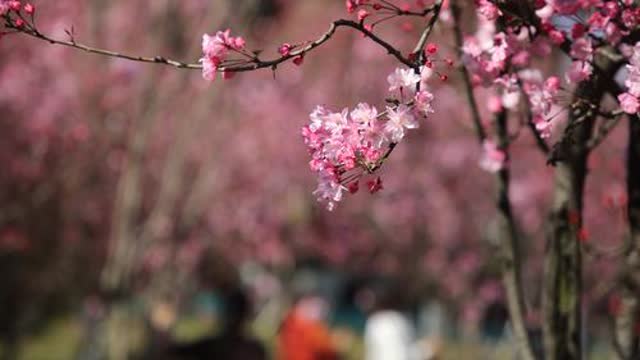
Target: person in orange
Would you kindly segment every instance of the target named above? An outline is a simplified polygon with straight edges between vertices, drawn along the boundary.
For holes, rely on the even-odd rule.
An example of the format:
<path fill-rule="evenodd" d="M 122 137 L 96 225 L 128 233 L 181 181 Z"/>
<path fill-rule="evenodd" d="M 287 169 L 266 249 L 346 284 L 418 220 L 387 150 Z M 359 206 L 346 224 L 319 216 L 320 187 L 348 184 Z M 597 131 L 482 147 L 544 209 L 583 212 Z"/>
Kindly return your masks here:
<path fill-rule="evenodd" d="M 278 339 L 279 350 L 278 355 L 278 360 L 338 360 L 338 353 L 334 344 L 329 330 L 323 321 L 327 312 L 327 307 L 325 301 L 321 298 L 317 296 L 305 296 L 298 300 L 286 316 L 281 327 Z"/>

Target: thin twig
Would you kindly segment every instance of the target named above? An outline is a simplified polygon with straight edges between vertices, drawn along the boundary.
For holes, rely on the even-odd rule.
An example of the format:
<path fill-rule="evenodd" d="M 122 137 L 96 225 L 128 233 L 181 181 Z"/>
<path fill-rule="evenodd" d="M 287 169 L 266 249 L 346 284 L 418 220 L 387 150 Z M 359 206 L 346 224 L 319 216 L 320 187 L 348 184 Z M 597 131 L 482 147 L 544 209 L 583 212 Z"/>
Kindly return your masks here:
<path fill-rule="evenodd" d="M 521 263 L 519 251 L 519 241 L 509 195 L 510 175 L 509 168 L 505 167 L 496 174 L 496 179 L 498 190 L 496 205 L 500 230 L 498 237 L 503 259 L 502 277 L 507 297 L 507 301 L 511 322 L 514 332 L 518 351 L 523 359 L 534 360 L 535 356 L 532 350 L 524 319 L 526 308 L 520 275 Z M 454 0 L 450 4 L 454 22 L 454 30 L 456 50 L 460 62 L 459 69 L 464 81 L 465 93 L 470 107 L 478 141 L 482 144 L 486 139 L 486 133 L 482 125 L 480 115 L 474 94 L 472 85 L 468 71 L 462 62 L 463 52 L 462 53 L 463 39 L 461 24 L 461 10 L 459 6 L 459 2 Z M 507 122 L 508 113 L 503 109 L 500 113 L 496 114 L 495 122 L 499 148 L 508 155 L 509 140 Z"/>
<path fill-rule="evenodd" d="M 433 10 L 433 14 L 422 33 L 416 46 L 413 51 L 414 54 L 420 54 L 423 50 L 430 35 L 434 28 L 438 18 L 442 6 L 441 1 L 437 1 L 437 2 L 434 6 Z"/>
<path fill-rule="evenodd" d="M 241 72 L 257 70 L 263 68 L 275 68 L 280 64 L 298 56 L 303 55 L 318 47 L 328 41 L 334 34 L 338 27 L 347 27 L 352 28 L 360 32 L 385 49 L 391 55 L 406 66 L 413 67 L 414 64 L 397 49 L 393 46 L 368 30 L 361 24 L 350 20 L 340 19 L 333 22 L 325 33 L 315 41 L 311 42 L 305 46 L 292 51 L 288 54 L 271 60 L 260 60 L 257 56 L 241 64 L 224 66 L 224 62 L 217 70 L 220 72 Z M 166 65 L 183 69 L 202 70 L 202 64 L 198 63 L 190 63 L 171 59 L 161 56 L 147 57 L 127 54 L 109 50 L 94 47 L 76 42 L 73 38 L 68 41 L 56 39 L 42 33 L 35 28 L 28 26 L 19 28 L 14 26 L 10 21 L 5 25 L 9 28 L 37 39 L 58 45 L 70 47 L 90 53 L 111 57 L 124 59 L 132 61 Z"/>
<path fill-rule="evenodd" d="M 528 95 L 522 86 L 522 82 L 518 78 L 518 86 L 520 87 L 521 93 L 524 99 L 525 112 L 527 124 L 536 142 L 538 148 L 544 155 L 548 155 L 550 149 L 548 145 L 545 141 L 541 136 L 534 123 L 533 122 L 533 115 L 530 104 L 530 100 Z"/>
<path fill-rule="evenodd" d="M 469 73 L 467 69 L 462 62 L 463 54 L 462 48 L 463 46 L 463 38 L 462 29 L 460 25 L 461 15 L 461 10 L 456 2 L 451 2 L 451 10 L 454 20 L 454 29 L 455 43 L 459 64 L 459 70 L 464 82 L 465 94 L 471 110 L 471 114 L 476 134 L 481 144 L 486 140 L 486 133 L 482 125 L 480 114 L 473 92 L 473 87 Z"/>

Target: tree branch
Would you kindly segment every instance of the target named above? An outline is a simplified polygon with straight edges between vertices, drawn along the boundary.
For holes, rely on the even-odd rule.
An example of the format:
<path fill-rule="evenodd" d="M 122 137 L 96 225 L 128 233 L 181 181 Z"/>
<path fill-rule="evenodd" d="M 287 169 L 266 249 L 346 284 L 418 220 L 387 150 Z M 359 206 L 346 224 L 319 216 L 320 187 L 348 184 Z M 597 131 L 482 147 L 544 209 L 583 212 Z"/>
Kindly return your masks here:
<path fill-rule="evenodd" d="M 416 46 L 414 47 L 413 54 L 419 54 L 418 59 L 422 59 L 423 55 L 422 52 L 430 35 L 434 28 L 440 13 L 441 7 L 442 5 L 440 0 L 433 6 L 433 14 L 422 33 Z"/>
<path fill-rule="evenodd" d="M 463 46 L 463 37 L 461 25 L 461 10 L 458 1 L 452 1 L 450 5 L 451 10 L 454 20 L 454 28 L 455 43 L 459 64 L 459 70 L 464 82 L 465 94 L 469 105 L 474 126 L 479 142 L 482 143 L 486 138 L 486 133 L 483 127 L 478 107 L 473 92 L 473 87 L 469 73 L 462 60 L 463 56 L 462 48 Z"/>
<path fill-rule="evenodd" d="M 223 62 L 218 69 L 219 72 L 244 72 L 267 68 L 274 69 L 280 64 L 298 56 L 306 54 L 331 39 L 338 27 L 346 27 L 355 29 L 379 45 L 404 65 L 414 68 L 414 63 L 406 57 L 392 45 L 365 28 L 364 25 L 350 20 L 340 19 L 332 22 L 329 28 L 322 36 L 303 47 L 294 50 L 284 56 L 269 60 L 262 60 L 255 56 L 245 62 L 237 64 Z M 5 24 L 7 28 L 49 43 L 74 48 L 85 52 L 138 62 L 166 65 L 181 69 L 202 70 L 202 64 L 185 62 L 171 59 L 161 56 L 147 57 L 127 54 L 94 47 L 77 42 L 73 37 L 69 40 L 63 40 L 55 39 L 41 32 L 33 24 L 28 24 L 18 27 L 10 20 L 9 15 L 5 15 Z"/>
<path fill-rule="evenodd" d="M 538 148 L 544 155 L 548 155 L 550 149 L 548 145 L 545 141 L 541 136 L 534 123 L 533 122 L 533 115 L 531 109 L 529 97 L 527 93 L 523 90 L 522 82 L 518 78 L 518 85 L 520 88 L 521 93 L 525 101 L 524 102 L 525 110 L 527 125 L 531 132 L 534 137 L 536 144 Z"/>
<path fill-rule="evenodd" d="M 506 293 L 511 323 L 513 329 L 517 350 L 524 360 L 534 360 L 535 356 L 532 350 L 524 319 L 526 310 L 521 280 L 521 260 L 520 256 L 518 234 L 509 196 L 510 178 L 509 166 L 505 166 L 496 174 L 496 180 L 498 191 L 496 201 L 496 207 L 498 211 L 498 240 L 501 248 L 502 272 L 503 281 Z M 498 145 L 501 150 L 508 154 L 509 141 L 507 122 L 508 116 L 506 110 L 502 110 L 500 113 L 496 114 L 495 125 L 498 138 Z"/>
<path fill-rule="evenodd" d="M 504 167 L 496 174 L 496 181 L 498 189 L 496 202 L 498 227 L 498 241 L 501 255 L 503 284 L 505 288 L 510 318 L 516 341 L 516 349 L 524 360 L 534 360 L 535 356 L 532 349 L 524 320 L 525 306 L 520 273 L 521 262 L 518 249 L 519 245 L 515 221 L 512 213 L 511 202 L 509 198 L 510 173 L 508 167 Z M 486 139 L 486 134 L 481 122 L 481 118 L 468 71 L 462 62 L 462 52 L 463 40 L 461 24 L 461 9 L 457 0 L 452 0 L 450 4 L 454 20 L 454 31 L 457 54 L 460 62 L 459 69 L 464 81 L 465 91 L 475 127 L 475 131 L 479 142 L 483 143 Z M 495 118 L 496 131 L 498 138 L 498 147 L 508 155 L 509 140 L 506 110 L 502 110 Z"/>

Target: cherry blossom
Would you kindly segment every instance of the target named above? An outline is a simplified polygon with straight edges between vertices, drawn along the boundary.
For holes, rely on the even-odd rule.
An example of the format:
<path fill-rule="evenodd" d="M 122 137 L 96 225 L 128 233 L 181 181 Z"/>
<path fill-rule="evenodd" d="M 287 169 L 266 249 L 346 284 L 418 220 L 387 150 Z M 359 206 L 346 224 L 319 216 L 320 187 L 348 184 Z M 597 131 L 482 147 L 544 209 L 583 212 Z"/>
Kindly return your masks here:
<path fill-rule="evenodd" d="M 627 88 L 627 92 L 619 95 L 617 100 L 620 102 L 621 108 L 624 112 L 631 114 L 637 113 L 639 107 L 640 99 L 640 41 L 631 49 L 631 53 L 629 57 L 629 63 L 626 67 L 627 73 L 627 77 L 625 81 L 625 85 Z"/>
<path fill-rule="evenodd" d="M 283 56 L 288 56 L 292 48 L 291 44 L 285 43 L 278 48 L 278 53 Z"/>
<path fill-rule="evenodd" d="M 478 8 L 478 12 L 484 16 L 488 21 L 493 21 L 503 14 L 496 5 L 492 2 L 488 0 L 477 0 L 476 4 Z"/>
<path fill-rule="evenodd" d="M 434 95 L 426 87 L 420 90 L 408 102 L 386 107 L 385 111 L 381 113 L 372 105 L 365 103 L 360 103 L 350 111 L 346 108 L 339 112 L 334 112 L 323 106 L 316 106 L 309 116 L 309 122 L 302 130 L 303 140 L 312 158 L 308 166 L 317 174 L 318 186 L 314 194 L 319 201 L 326 203 L 327 209 L 333 210 L 338 202 L 342 201 L 344 191 L 351 193 L 357 192 L 361 178 L 372 173 L 382 165 L 384 155 L 405 138 L 407 130 L 419 128 L 417 116 L 426 117 L 435 112 L 433 106 Z M 409 69 L 398 68 L 388 78 L 389 83 L 394 86 L 393 90 L 405 88 L 413 89 L 423 78 Z M 375 193 L 383 189 L 380 177 L 368 183 L 369 192 Z"/>
<path fill-rule="evenodd" d="M 533 117 L 532 121 L 541 138 L 544 139 L 551 137 L 552 124 L 552 120 L 547 120 L 543 117 L 538 115 Z"/>
<path fill-rule="evenodd" d="M 378 167 L 382 156 L 388 147 L 402 140 L 406 130 L 418 128 L 418 123 L 413 113 L 413 108 L 403 104 L 393 107 L 388 107 L 384 114 L 387 118 L 387 122 L 382 125 L 377 108 L 365 103 L 360 103 L 350 113 L 347 108 L 339 112 L 332 112 L 322 106 L 316 107 L 309 116 L 310 124 L 302 128 L 302 136 L 312 158 L 309 164 L 312 171 L 316 172 L 318 177 L 318 188 L 313 192 L 318 200 L 326 203 L 329 210 L 334 209 L 336 204 L 342 200 L 343 191 L 356 192 L 360 178 Z M 419 96 L 423 99 L 421 104 L 422 112 L 431 112 L 430 104 L 432 97 L 425 91 Z M 376 187 L 369 186 L 371 193 L 376 192 L 382 188 L 380 180 L 376 180 Z"/>
<path fill-rule="evenodd" d="M 620 102 L 621 108 L 623 111 L 629 114 L 633 114 L 637 113 L 640 107 L 640 103 L 638 98 L 629 93 L 623 93 L 618 96 L 618 101 Z"/>
<path fill-rule="evenodd" d="M 426 117 L 430 114 L 434 113 L 435 111 L 432 105 L 434 99 L 434 95 L 430 91 L 426 90 L 421 90 L 416 93 L 414 98 L 414 102 L 415 108 L 419 115 Z"/>
<path fill-rule="evenodd" d="M 591 61 L 593 57 L 593 53 L 594 49 L 592 45 L 591 39 L 587 37 L 583 37 L 576 39 L 573 43 L 570 51 L 570 55 L 576 60 Z"/>
<path fill-rule="evenodd" d="M 387 115 L 389 120 L 385 125 L 385 130 L 390 140 L 395 143 L 399 142 L 404 138 L 406 130 L 420 127 L 410 108 L 405 105 L 401 105 L 396 108 L 387 107 Z"/>
<path fill-rule="evenodd" d="M 523 82 L 523 89 L 527 94 L 531 111 L 533 117 L 532 121 L 542 137 L 547 139 L 550 135 L 551 119 L 545 119 L 550 113 L 554 104 L 556 103 L 556 97 L 560 87 L 560 80 L 554 76 L 550 77 L 543 82 L 542 75 L 538 72 L 521 72 L 520 77 Z"/>
<path fill-rule="evenodd" d="M 504 168 L 506 161 L 506 153 L 498 148 L 496 144 L 488 139 L 483 142 L 483 151 L 480 162 L 480 167 L 488 172 L 494 173 L 499 171 Z"/>
<path fill-rule="evenodd" d="M 497 88 L 501 94 L 500 100 L 503 107 L 507 109 L 515 109 L 519 103 L 521 94 L 521 91 L 518 84 L 518 78 L 514 75 L 506 75 L 496 79 L 494 82 Z"/>
<path fill-rule="evenodd" d="M 394 72 L 387 77 L 387 80 L 389 84 L 389 91 L 392 92 L 398 90 L 408 89 L 410 91 L 414 88 L 416 83 L 420 82 L 422 78 L 419 74 L 417 74 L 411 69 L 396 68 Z"/>
<path fill-rule="evenodd" d="M 567 100 L 576 101 L 575 83 L 591 80 L 595 72 L 593 62 L 594 54 L 606 46 L 608 51 L 625 55 L 627 59 L 621 56 L 620 63 L 629 62 L 620 75 L 627 76 L 624 80 L 625 92 L 618 96 L 619 107 L 610 110 L 613 105 L 608 101 L 604 103 L 586 104 L 612 116 L 618 116 L 621 110 L 626 113 L 636 114 L 640 107 L 640 43 L 633 47 L 628 43 L 637 30 L 640 14 L 637 1 L 574 0 L 542 0 L 530 2 L 536 11 L 529 17 L 519 17 L 518 10 L 509 8 L 510 2 L 499 2 L 487 0 L 475 0 L 475 4 L 463 2 L 465 14 L 477 14 L 477 21 L 469 21 L 462 30 L 462 49 L 454 48 L 440 38 L 453 28 L 450 22 L 454 3 L 445 1 L 443 10 L 435 19 L 435 34 L 416 46 L 405 42 L 413 33 L 404 33 L 400 38 L 392 30 L 379 36 L 380 41 L 389 41 L 386 50 L 397 49 L 397 53 L 390 51 L 391 56 L 385 61 L 399 60 L 403 67 L 398 68 L 387 78 L 388 88 L 384 83 L 385 78 L 373 79 L 366 85 L 377 84 L 368 88 L 365 95 L 370 103 L 354 102 L 333 110 L 328 106 L 316 106 L 309 115 L 309 121 L 302 129 L 302 137 L 310 156 L 295 160 L 307 161 L 317 181 L 317 187 L 312 194 L 331 211 L 350 194 L 355 194 L 361 189 L 373 193 L 383 190 L 383 183 L 378 171 L 384 164 L 386 170 L 394 170 L 393 180 L 385 180 L 385 186 L 389 189 L 393 188 L 394 195 L 388 198 L 402 198 L 402 188 L 396 184 L 406 184 L 408 188 L 419 185 L 430 191 L 429 195 L 415 201 L 415 205 L 401 207 L 388 203 L 372 212 L 376 217 L 378 212 L 392 212 L 391 216 L 381 217 L 375 221 L 398 221 L 398 228 L 411 228 L 397 219 L 409 218 L 420 211 L 436 210 L 440 218 L 429 225 L 433 227 L 436 234 L 430 237 L 452 248 L 456 241 L 474 240 L 484 224 L 466 224 L 454 215 L 441 215 L 448 213 L 455 214 L 458 209 L 458 185 L 463 184 L 472 189 L 465 192 L 464 201 L 469 194 L 487 192 L 476 189 L 478 179 L 468 180 L 465 166 L 468 162 L 476 161 L 474 155 L 477 150 L 477 139 L 492 139 L 483 141 L 480 163 L 482 169 L 494 173 L 504 169 L 507 164 L 514 169 L 514 180 L 509 200 L 513 203 L 515 212 L 522 218 L 523 232 L 534 237 L 532 229 L 544 223 L 542 215 L 545 197 L 538 195 L 550 193 L 548 175 L 553 169 L 539 160 L 540 168 L 535 168 L 535 159 L 540 160 L 540 155 L 530 141 L 521 141 L 520 134 L 529 130 L 521 122 L 527 120 L 538 136 L 537 142 L 545 153 L 550 151 L 544 147 L 562 149 L 551 141 L 551 133 L 556 124 L 557 113 L 567 111 Z M 271 70 L 279 81 L 271 81 L 270 74 L 263 74 L 267 80 L 258 77 L 258 81 L 237 82 L 239 90 L 232 86 L 228 90 L 238 96 L 230 96 L 230 107 L 236 103 L 241 104 L 228 113 L 238 112 L 244 116 L 237 116 L 246 120 L 245 114 L 255 111 L 259 114 L 248 121 L 236 121 L 226 135 L 232 136 L 234 146 L 225 147 L 226 152 L 238 151 L 238 158 L 253 158 L 269 151 L 264 143 L 259 143 L 260 131 L 279 128 L 268 121 L 289 117 L 297 111 L 319 101 L 343 101 L 348 97 L 335 94 L 349 93 L 349 99 L 358 92 L 348 89 L 344 92 L 336 91 L 342 84 L 330 76 L 326 76 L 324 87 L 313 85 L 306 87 L 298 108 L 287 101 L 287 97 L 273 96 L 278 91 L 263 91 L 263 89 L 276 90 L 284 83 L 295 83 L 292 77 L 276 65 L 291 59 L 295 65 L 302 65 L 306 56 L 312 56 L 312 51 L 332 36 L 333 30 L 319 37 L 306 34 L 295 34 L 295 45 L 277 40 L 267 42 L 266 47 L 274 51 L 248 50 L 243 38 L 231 36 L 231 32 L 227 30 L 202 37 L 202 58 L 199 63 L 193 64 L 171 62 L 161 57 L 141 58 L 143 62 L 167 64 L 178 68 L 201 69 L 203 78 L 212 82 L 219 71 L 224 79 L 231 78 L 236 72 L 262 68 Z M 369 42 L 374 35 L 378 36 L 378 20 L 402 18 L 404 12 L 414 11 L 410 15 L 417 15 L 435 2 L 418 1 L 402 3 L 393 1 L 375 2 L 359 0 L 345 0 L 345 7 L 355 21 L 349 20 L 349 28 L 360 32 L 363 37 L 362 42 L 375 45 L 375 41 Z M 94 134 L 89 134 L 81 127 L 70 125 L 70 130 L 57 133 L 50 122 L 34 121 L 16 122 L 12 126 L 21 131 L 47 138 L 45 144 L 29 139 L 27 145 L 10 143 L 7 148 L 12 157 L 19 158 L 21 154 L 11 152 L 11 146 L 21 149 L 27 147 L 30 155 L 57 146 L 55 142 L 72 139 L 76 142 L 92 142 Z M 232 169 L 230 177 L 220 177 L 220 182 L 227 182 L 219 193 L 225 204 L 236 203 L 236 194 L 256 186 L 237 186 L 239 177 L 247 183 L 254 183 L 251 178 L 258 178 L 269 190 L 269 181 L 281 187 L 282 181 L 266 179 L 264 175 L 273 171 L 272 164 L 265 165 L 262 157 L 248 166 L 240 161 L 219 162 L 220 171 Z M 231 233 L 238 228 L 248 237 L 254 237 L 258 229 L 255 224 L 264 220 L 255 220 L 252 232 L 246 230 L 247 219 L 274 216 L 270 228 L 281 228 L 284 210 L 266 200 L 262 202 L 260 211 L 254 211 L 256 191 L 253 198 L 245 201 L 251 206 L 238 206 L 237 213 L 244 213 L 234 225 L 225 224 L 229 218 L 220 214 L 224 211 L 211 211 L 210 222 L 218 227 L 227 227 Z M 0 0 L 0 13 L 3 17 L 7 31 L 28 34 L 33 25 L 27 15 L 35 13 L 35 7 L 16 1 Z M 13 78 L 21 81 L 14 81 L 0 97 L 9 114 L 26 114 L 25 118 L 32 117 L 31 108 L 22 109 L 16 105 L 26 97 L 10 95 L 16 93 L 23 95 L 26 91 L 15 91 L 29 83 L 42 83 L 41 79 L 30 79 L 27 74 L 20 74 L 13 69 L 13 76 L 5 75 L 3 67 L 3 79 Z M 445 62 L 450 68 L 454 62 L 445 58 L 447 52 L 462 50 L 461 72 L 467 71 L 469 76 L 463 84 L 456 75 L 448 83 L 428 84 L 434 74 L 444 81 L 450 76 L 437 67 Z M 20 183 L 26 179 L 42 178 L 46 171 L 44 166 L 32 166 L 19 159 L 8 158 L 8 167 L 14 182 Z M 431 136 L 425 146 L 429 151 L 406 151 L 402 148 L 415 145 L 401 142 L 411 134 L 408 130 L 417 128 L 424 117 L 429 117 L 429 131 L 424 137 Z M 506 130 L 510 147 L 496 144 L 494 129 L 481 118 L 506 110 L 509 115 Z M 470 120 L 464 117 L 460 105 L 463 101 L 461 97 L 463 85 L 468 85 L 469 98 L 477 100 L 479 120 L 475 122 L 477 134 L 473 134 L 470 126 L 458 126 Z M 371 75 L 373 66 L 398 66 L 385 63 L 368 64 L 347 51 L 343 58 L 353 62 L 352 67 L 346 67 L 337 71 L 334 64 L 326 64 L 330 69 L 321 69 L 328 74 L 352 74 L 363 68 Z M 274 159 L 299 156 L 292 146 L 288 149 L 279 134 L 271 150 Z M 341 226 L 351 227 L 354 217 L 343 216 L 318 215 L 326 218 L 328 231 Z M 429 254 L 427 263 L 430 269 L 446 268 L 446 255 L 441 254 Z M 459 260 L 464 264 L 463 271 L 451 273 L 452 278 L 461 277 L 460 273 L 474 273 L 481 264 L 475 260 Z M 7 53 L 7 64 L 13 59 L 29 59 L 38 63 L 58 58 L 50 55 L 17 57 L 11 52 Z M 590 180 L 602 173 L 603 161 L 597 162 L 597 156 L 590 156 L 594 163 L 588 166 L 596 171 L 589 172 Z M 452 284 L 445 284 L 456 291 L 449 291 L 461 297 L 464 293 L 464 287 L 459 280 Z M 571 59 L 570 65 L 563 67 L 550 62 L 562 56 Z M 392 159 L 391 155 L 401 157 L 405 161 L 386 169 L 386 162 Z M 446 104 L 448 109 L 438 114 L 433 107 L 436 96 L 439 102 Z M 595 120 L 594 135 L 615 121 L 608 122 L 605 127 L 599 118 Z M 49 95 L 37 101 L 50 114 Z M 266 239 L 264 243 L 269 243 L 270 252 L 278 252 L 277 240 Z M 58 98 L 57 89 L 51 87 L 54 82 L 47 82 L 47 95 L 53 94 Z M 581 221 L 580 214 L 571 214 L 570 225 L 577 225 Z M 587 226 L 574 229 L 579 237 L 586 238 Z M 454 110 L 461 121 L 450 121 L 446 116 Z M 333 249 L 333 253 L 349 254 L 341 244 Z M 475 206 L 491 206 L 490 201 L 479 201 L 471 200 Z M 621 150 L 616 148 L 617 154 L 607 154 L 606 160 L 620 158 Z M 398 29 L 410 29 L 404 19 L 396 24 Z M 154 177 L 161 178 L 154 170 L 144 168 Z M 174 95 L 178 98 L 188 98 L 194 93 Z M 244 175 L 255 167 L 260 167 L 255 174 Z M 248 133 L 244 127 L 258 129 L 255 133 Z M 420 208 L 423 203 L 432 203 L 431 208 Z M 494 177 L 486 176 L 481 180 L 488 183 Z M 615 204 L 627 205 L 616 196 Z M 259 106 L 253 103 L 256 98 L 263 99 Z M 465 225 L 469 225 L 472 231 L 462 232 Z M 61 113 L 70 113 L 68 104 Z M 439 156 L 423 156 L 434 151 Z M 325 63 L 321 61 L 323 54 L 313 64 Z M 251 91 L 260 92 L 260 96 L 250 95 Z M 23 52 L 27 45 L 15 47 Z M 307 201 L 314 201 L 308 196 L 300 196 Z M 569 83 L 562 87 L 560 78 Z M 360 45 L 359 40 L 353 44 L 356 49 Z M 585 198 L 593 197 L 587 190 Z M 46 24 L 47 18 L 38 16 Z M 361 247 L 366 248 L 370 245 L 365 242 Z M 377 106 L 371 105 L 371 101 L 377 101 Z M 392 154 L 396 146 L 402 147 Z M 118 165 L 117 159 L 109 162 Z M 459 247 L 470 245 L 461 242 Z M 283 44 L 276 49 L 273 44 Z M 233 188 L 242 188 L 237 193 Z M 279 211 L 279 216 L 270 214 Z M 389 90 L 392 94 L 386 94 L 384 90 Z M 405 172 L 397 170 L 403 166 Z M 470 29 L 470 35 L 463 33 Z M 221 234 L 220 239 L 225 240 L 225 236 Z M 549 56 L 555 48 L 554 56 Z M 513 149 L 511 153 L 507 153 L 507 149 Z M 110 154 L 109 158 L 119 158 Z M 413 171 L 415 167 L 419 167 L 419 171 Z M 624 173 L 622 167 L 617 172 Z M 601 217 L 602 213 L 591 217 Z M 258 231 L 266 231 L 263 226 Z M 326 234 L 321 234 L 323 242 Z M 428 21 L 430 15 L 423 17 Z M 557 141 L 567 140 L 560 137 Z M 33 67 L 33 71 L 38 71 L 37 67 Z M 418 49 L 411 54 L 411 49 Z M 450 180 L 457 175 L 454 182 Z M 114 142 L 111 138 L 108 143 Z"/>
<path fill-rule="evenodd" d="M 583 61 L 575 61 L 571 63 L 571 64 L 566 74 L 566 81 L 570 83 L 577 83 L 585 80 L 589 78 L 593 72 L 593 67 L 589 62 Z"/>
<path fill-rule="evenodd" d="M 219 31 L 213 36 L 206 34 L 203 35 L 202 42 L 202 50 L 204 55 L 200 60 L 203 66 L 203 77 L 205 80 L 212 81 L 215 79 L 216 72 L 221 63 L 225 60 L 230 50 L 240 51 L 244 49 L 245 45 L 245 40 L 241 37 L 231 37 L 229 28 L 225 31 Z"/>
<path fill-rule="evenodd" d="M 25 13 L 29 15 L 33 15 L 35 12 L 35 6 L 32 4 L 28 3 L 24 5 L 24 9 Z"/>
<path fill-rule="evenodd" d="M 582 1 L 570 0 L 547 0 L 547 4 L 551 6 L 557 13 L 564 15 L 568 15 L 576 13 L 580 9 L 582 5 Z"/>

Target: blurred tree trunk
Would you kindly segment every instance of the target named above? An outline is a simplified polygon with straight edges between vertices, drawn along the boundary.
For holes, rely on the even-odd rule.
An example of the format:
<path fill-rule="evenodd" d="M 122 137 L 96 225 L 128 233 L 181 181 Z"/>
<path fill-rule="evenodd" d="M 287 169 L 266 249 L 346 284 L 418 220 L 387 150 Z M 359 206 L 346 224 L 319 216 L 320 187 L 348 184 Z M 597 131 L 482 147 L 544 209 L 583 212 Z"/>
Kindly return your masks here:
<path fill-rule="evenodd" d="M 162 103 L 173 98 L 188 87 L 192 74 L 185 72 L 160 92 L 156 89 L 158 75 L 162 74 L 162 69 L 157 69 L 146 81 L 139 103 L 142 107 L 130 130 L 126 163 L 119 181 L 113 213 L 109 253 L 102 274 L 101 284 L 102 290 L 107 296 L 107 313 L 103 328 L 107 339 L 105 350 L 109 359 L 127 359 L 142 349 L 140 341 L 132 341 L 130 334 L 132 323 L 142 326 L 151 325 L 154 310 L 160 306 L 164 312 L 166 305 L 172 305 L 172 298 L 177 295 L 175 288 L 179 277 L 173 264 L 176 247 L 175 231 L 165 235 L 162 230 L 168 221 L 170 230 L 180 228 L 178 205 L 180 194 L 186 191 L 186 178 L 183 170 L 186 152 L 191 138 L 198 132 L 192 114 L 193 104 L 183 111 L 185 117 L 177 122 L 180 134 L 168 153 L 156 201 L 145 221 L 142 201 L 145 160 L 152 130 Z M 188 53 L 200 44 L 195 44 L 193 49 L 186 49 L 183 35 L 186 22 L 182 21 L 183 15 L 177 11 L 177 2 L 167 0 L 157 21 L 152 21 L 150 32 L 161 36 L 153 36 L 168 47 L 171 53 Z M 132 310 L 131 283 L 142 257 L 150 247 L 167 246 L 169 259 L 166 267 L 152 274 L 141 294 L 144 307 L 136 311 Z M 146 340 L 152 345 L 164 341 L 164 335 L 147 326 Z M 211 103 L 205 104 L 211 97 L 202 97 L 201 112 L 195 121 L 201 123 L 208 118 Z M 217 23 L 225 12 L 209 12 L 205 23 Z"/>
<path fill-rule="evenodd" d="M 521 262 L 517 230 L 509 198 L 510 172 L 508 166 L 504 166 L 496 175 L 496 184 L 497 188 L 496 203 L 497 214 L 496 219 L 497 232 L 496 237 L 499 252 L 498 259 L 501 265 L 502 279 L 506 294 L 506 298 L 510 320 L 514 333 L 517 353 L 525 360 L 534 360 L 535 356 L 524 320 L 526 309 L 520 274 Z M 475 133 L 481 145 L 486 141 L 486 135 L 476 101 L 470 76 L 466 67 L 462 64 L 460 71 L 465 85 L 466 95 L 474 124 Z M 504 110 L 497 114 L 494 120 L 499 149 L 508 155 L 509 138 L 507 121 L 508 117 L 507 111 Z M 463 58 L 462 50 L 463 46 L 462 15 L 461 1 L 452 1 L 451 6 L 452 14 L 455 22 L 454 31 L 455 40 L 459 59 Z"/>
<path fill-rule="evenodd" d="M 581 332 L 581 299 L 582 285 L 581 250 L 577 237 L 576 228 L 579 224 L 578 217 L 582 209 L 582 194 L 586 172 L 586 154 L 574 146 L 575 152 L 569 162 L 560 164 L 556 170 L 554 200 L 552 212 L 549 218 L 549 229 L 544 271 L 545 279 L 543 298 L 544 323 L 543 328 L 545 349 L 548 360 L 581 359 L 582 355 Z M 592 125 L 581 126 L 579 137 L 582 144 L 588 138 Z"/>
<path fill-rule="evenodd" d="M 133 126 L 130 138 L 126 166 L 121 177 L 118 187 L 112 225 L 111 246 L 102 275 L 101 286 L 108 298 L 106 322 L 107 354 L 108 358 L 113 360 L 128 359 L 131 354 L 128 338 L 129 328 L 129 319 L 127 294 L 131 278 L 131 271 L 135 261 L 136 236 L 134 230 L 136 222 L 140 215 L 142 196 L 141 186 L 144 156 L 154 116 L 151 111 L 139 118 L 139 123 Z M 148 86 L 148 101 L 153 88 L 151 80 Z"/>
<path fill-rule="evenodd" d="M 520 272 L 521 266 L 517 229 L 513 215 L 509 197 L 510 173 L 508 166 L 504 166 L 496 175 L 497 195 L 496 199 L 497 217 L 497 239 L 499 247 L 499 258 L 502 268 L 503 285 L 505 289 L 511 324 L 513 328 L 517 351 L 523 360 L 535 360 L 524 319 L 526 310 Z M 508 155 L 509 139 L 507 121 L 508 117 L 506 111 L 502 111 L 495 117 L 495 123 L 498 140 L 498 147 Z"/>
<path fill-rule="evenodd" d="M 578 235 L 582 225 L 583 193 L 587 170 L 587 160 L 589 153 L 587 144 L 592 135 L 597 109 L 610 81 L 620 65 L 611 59 L 606 50 L 597 52 L 594 61 L 594 75 L 589 79 L 579 84 L 569 109 L 569 119 L 562 138 L 552 151 L 549 161 L 556 165 L 554 184 L 554 199 L 549 217 L 544 273 L 545 281 L 542 300 L 544 316 L 543 331 L 546 360 L 575 360 L 583 358 L 582 330 L 582 253 Z"/>
<path fill-rule="evenodd" d="M 627 186 L 628 202 L 627 207 L 630 232 L 630 251 L 626 256 L 621 281 L 621 306 L 620 311 L 615 320 L 616 342 L 620 359 L 635 359 L 640 358 L 640 347 L 638 329 L 640 322 L 640 118 L 636 116 L 629 116 L 629 142 L 627 156 Z"/>
<path fill-rule="evenodd" d="M 148 317 L 149 333 L 149 341 L 146 353 L 149 358 L 159 357 L 168 345 L 167 340 L 167 333 L 174 324 L 178 303 L 179 292 L 176 288 L 180 285 L 177 280 L 180 270 L 176 263 L 179 243 L 184 240 L 190 229 L 184 228 L 181 224 L 182 220 L 179 216 L 179 205 L 180 195 L 185 192 L 186 184 L 186 178 L 184 170 L 186 154 L 190 140 L 197 134 L 198 124 L 204 116 L 197 118 L 189 117 L 181 120 L 178 125 L 178 134 L 176 139 L 171 145 L 162 175 L 160 188 L 156 202 L 143 228 L 138 240 L 139 244 L 136 253 L 140 254 L 147 248 L 160 248 L 167 252 L 167 261 L 161 268 L 154 271 L 144 294 Z M 189 74 L 185 74 L 180 81 L 188 82 Z"/>

